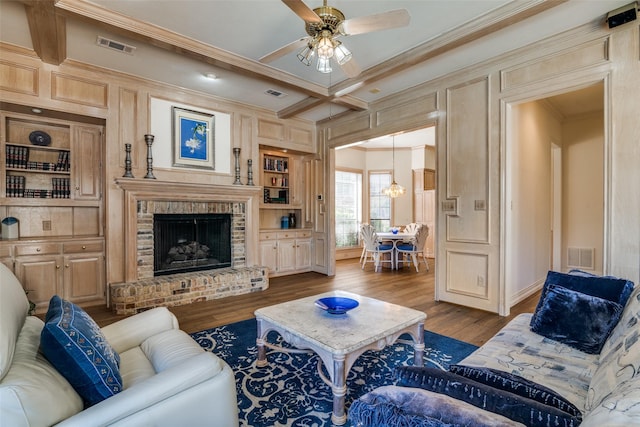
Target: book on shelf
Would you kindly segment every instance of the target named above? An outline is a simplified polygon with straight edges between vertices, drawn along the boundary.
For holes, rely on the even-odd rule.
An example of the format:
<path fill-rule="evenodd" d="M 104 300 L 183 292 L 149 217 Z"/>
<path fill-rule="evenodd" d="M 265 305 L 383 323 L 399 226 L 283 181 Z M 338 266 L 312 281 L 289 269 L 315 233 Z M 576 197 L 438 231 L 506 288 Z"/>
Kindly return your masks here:
<path fill-rule="evenodd" d="M 14 175 L 6 175 L 6 197 L 24 197 L 25 191 L 25 181 L 26 181 L 24 176 Z"/>
<path fill-rule="evenodd" d="M 52 185 L 51 198 L 70 198 L 70 182 L 69 178 L 52 178 Z"/>
<path fill-rule="evenodd" d="M 22 147 L 7 145 L 6 148 L 6 167 L 13 168 L 26 169 L 27 167 L 29 153 L 29 149 L 26 147 Z"/>

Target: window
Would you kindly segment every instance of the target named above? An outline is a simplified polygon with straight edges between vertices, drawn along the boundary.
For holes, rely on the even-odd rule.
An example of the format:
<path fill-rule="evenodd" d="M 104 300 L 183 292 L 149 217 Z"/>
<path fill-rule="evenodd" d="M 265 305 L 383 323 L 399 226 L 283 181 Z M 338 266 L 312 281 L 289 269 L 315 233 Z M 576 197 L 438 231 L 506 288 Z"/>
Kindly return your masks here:
<path fill-rule="evenodd" d="M 359 238 L 359 226 L 362 220 L 362 173 L 336 170 L 335 175 L 335 206 L 336 228 L 335 232 L 336 238 L 336 248 L 343 248 L 356 247 L 360 245 Z"/>
<path fill-rule="evenodd" d="M 387 231 L 391 226 L 391 199 L 382 193 L 382 189 L 389 186 L 392 180 L 391 173 L 387 172 L 371 172 L 369 176 L 369 220 L 371 225 L 378 231 Z"/>

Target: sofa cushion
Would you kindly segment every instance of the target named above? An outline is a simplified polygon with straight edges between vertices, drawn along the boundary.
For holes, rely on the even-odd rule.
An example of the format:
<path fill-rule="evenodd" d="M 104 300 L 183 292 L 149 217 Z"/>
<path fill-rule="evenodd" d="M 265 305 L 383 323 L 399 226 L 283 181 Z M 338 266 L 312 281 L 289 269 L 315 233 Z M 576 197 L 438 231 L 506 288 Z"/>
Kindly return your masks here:
<path fill-rule="evenodd" d="M 463 401 L 482 409 L 502 415 L 512 420 L 531 426 L 557 426 L 574 427 L 580 424 L 581 419 L 558 409 L 512 393 L 485 385 L 447 371 L 433 368 L 409 366 L 404 366 L 396 369 L 397 385 L 407 387 L 415 387 L 447 395 Z"/>
<path fill-rule="evenodd" d="M 364 395 L 352 403 L 348 413 L 350 423 L 354 426 L 365 427 L 396 426 L 426 427 L 455 426 L 494 427 L 511 427 L 523 425 L 500 415 L 486 411 L 464 402 L 443 394 L 435 393 L 422 389 L 393 386 L 382 386 Z"/>
<path fill-rule="evenodd" d="M 600 405 L 603 399 L 610 400 L 607 396 L 618 393 L 620 385 L 626 381 L 634 381 L 640 388 L 640 287 L 635 289 L 616 327 L 605 344 L 600 354 L 599 365 L 589 385 L 588 395 L 586 401 L 586 409 L 592 410 Z"/>
<path fill-rule="evenodd" d="M 545 405 L 552 406 L 579 418 L 582 414 L 578 408 L 559 394 L 544 386 L 511 373 L 489 368 L 466 366 L 454 364 L 449 366 L 449 371 L 456 374 L 483 384 L 527 398 L 534 400 Z"/>
<path fill-rule="evenodd" d="M 6 375 L 11 365 L 17 339 L 27 316 L 29 308 L 29 303 L 22 286 L 18 280 L 8 267 L 0 262 L 0 325 L 2 325 L 2 332 L 0 335 L 0 380 Z"/>
<path fill-rule="evenodd" d="M 532 318 L 530 326 L 532 331 L 551 339 L 564 343 L 577 349 L 592 354 L 599 353 L 609 335 L 618 322 L 623 310 L 622 306 L 615 302 L 605 299 L 551 284 L 545 284 L 546 291 L 540 301 Z"/>
<path fill-rule="evenodd" d="M 122 380 L 119 373 L 119 357 L 106 340 L 97 324 L 78 306 L 55 295 L 51 298 L 43 329 L 41 335 L 41 350 L 44 355 L 61 374 L 68 380 L 84 401 L 86 408 L 122 391 Z"/>

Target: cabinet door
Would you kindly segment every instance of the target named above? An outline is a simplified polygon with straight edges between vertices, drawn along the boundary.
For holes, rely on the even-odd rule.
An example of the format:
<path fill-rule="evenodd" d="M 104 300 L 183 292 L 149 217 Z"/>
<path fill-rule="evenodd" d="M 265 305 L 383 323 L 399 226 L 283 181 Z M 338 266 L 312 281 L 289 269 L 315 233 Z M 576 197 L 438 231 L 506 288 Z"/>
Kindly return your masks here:
<path fill-rule="evenodd" d="M 90 126 L 75 126 L 74 131 L 72 156 L 71 160 L 74 186 L 74 198 L 80 200 L 99 200 L 101 197 L 101 166 L 102 128 Z"/>
<path fill-rule="evenodd" d="M 275 240 L 260 241 L 260 261 L 261 265 L 269 268 L 272 273 L 276 273 L 278 271 L 277 258 L 277 245 Z"/>
<path fill-rule="evenodd" d="M 287 239 L 283 240 L 278 240 L 278 265 L 279 269 L 278 272 L 294 271 L 296 268 L 296 239 Z"/>
<path fill-rule="evenodd" d="M 413 216 L 413 221 L 417 223 L 425 223 L 424 208 L 424 192 L 420 191 L 413 194 L 414 199 L 413 202 L 414 215 Z"/>
<path fill-rule="evenodd" d="M 15 261 L 15 274 L 22 284 L 25 290 L 28 291 L 28 298 L 35 303 L 38 309 L 46 309 L 51 297 L 56 294 L 61 294 L 61 276 L 60 271 L 62 260 L 62 256 L 37 256 L 33 257 L 17 257 Z"/>
<path fill-rule="evenodd" d="M 311 268 L 311 239 L 298 239 L 296 242 L 296 269 L 300 270 L 307 269 Z"/>
<path fill-rule="evenodd" d="M 64 294 L 65 298 L 76 303 L 88 300 L 104 299 L 104 258 L 101 252 L 96 254 L 68 255 L 64 257 Z"/>

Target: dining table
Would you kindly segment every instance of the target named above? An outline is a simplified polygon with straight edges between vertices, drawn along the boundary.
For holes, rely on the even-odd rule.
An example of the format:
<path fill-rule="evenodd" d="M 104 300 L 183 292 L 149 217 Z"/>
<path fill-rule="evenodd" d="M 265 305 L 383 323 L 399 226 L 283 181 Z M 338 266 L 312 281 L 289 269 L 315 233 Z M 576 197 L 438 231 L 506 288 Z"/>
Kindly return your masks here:
<path fill-rule="evenodd" d="M 376 232 L 379 241 L 393 241 L 394 245 L 394 249 L 391 254 L 393 262 L 392 263 L 392 269 L 398 269 L 400 265 L 395 265 L 396 255 L 396 248 L 397 242 L 410 242 L 415 235 L 415 233 L 408 233 L 399 231 L 396 233 L 390 232 Z"/>

